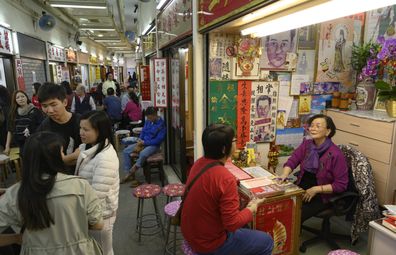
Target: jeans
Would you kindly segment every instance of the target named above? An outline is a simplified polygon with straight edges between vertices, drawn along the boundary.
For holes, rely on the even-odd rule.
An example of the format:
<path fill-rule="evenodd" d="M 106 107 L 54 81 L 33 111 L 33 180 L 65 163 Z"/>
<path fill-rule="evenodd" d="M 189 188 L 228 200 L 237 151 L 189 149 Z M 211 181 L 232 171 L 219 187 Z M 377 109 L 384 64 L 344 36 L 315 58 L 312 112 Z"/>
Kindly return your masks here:
<path fill-rule="evenodd" d="M 227 233 L 227 239 L 224 244 L 212 253 L 198 254 L 203 255 L 269 255 L 272 253 L 273 245 L 273 241 L 271 237 L 266 233 L 261 231 L 242 228 L 232 232 Z"/>
<path fill-rule="evenodd" d="M 149 146 L 145 146 L 143 150 L 139 153 L 139 156 L 136 162 L 136 166 L 140 168 L 149 156 L 153 154 L 158 151 L 160 147 L 151 145 Z M 123 158 L 124 170 L 127 174 L 132 167 L 131 163 L 130 154 L 134 151 L 136 144 L 137 143 L 135 143 L 126 147 L 123 151 Z"/>

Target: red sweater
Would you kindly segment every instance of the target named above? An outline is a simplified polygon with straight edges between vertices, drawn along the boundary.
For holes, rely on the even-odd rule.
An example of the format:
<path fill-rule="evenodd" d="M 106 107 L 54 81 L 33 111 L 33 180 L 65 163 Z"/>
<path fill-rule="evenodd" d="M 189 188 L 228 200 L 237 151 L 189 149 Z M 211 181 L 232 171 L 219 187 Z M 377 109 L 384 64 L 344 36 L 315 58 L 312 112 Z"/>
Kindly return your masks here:
<path fill-rule="evenodd" d="M 190 245 L 195 252 L 204 253 L 208 253 L 213 251 L 220 247 L 226 241 L 226 232 L 233 232 L 245 225 L 253 219 L 251 211 L 247 209 L 239 210 L 239 199 L 235 177 L 223 166 L 219 165 L 209 169 L 202 175 L 197 180 L 193 185 L 183 205 L 181 230 L 185 239 Z M 199 173 L 201 169 L 214 160 L 202 157 L 196 161 L 192 168 L 186 184 L 187 186 L 195 176 Z"/>

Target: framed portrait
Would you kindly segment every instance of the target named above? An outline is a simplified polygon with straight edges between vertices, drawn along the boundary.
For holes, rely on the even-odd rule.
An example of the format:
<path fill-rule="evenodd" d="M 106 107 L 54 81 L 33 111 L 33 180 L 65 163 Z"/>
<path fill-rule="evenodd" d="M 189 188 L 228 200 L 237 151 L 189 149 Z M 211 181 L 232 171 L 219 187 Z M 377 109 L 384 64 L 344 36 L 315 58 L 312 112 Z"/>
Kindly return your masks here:
<path fill-rule="evenodd" d="M 261 38 L 261 45 L 263 49 L 262 53 L 260 57 L 260 68 L 270 70 L 288 70 L 287 61 L 287 53 L 290 52 L 295 53 L 297 44 L 297 30 L 292 30 L 284 32 L 267 36 Z"/>
<path fill-rule="evenodd" d="M 396 5 L 392 5 L 394 6 L 389 6 L 366 12 L 366 19 L 364 35 L 364 42 L 368 42 L 371 40 L 375 42 L 379 36 L 384 36 L 385 38 L 390 37 L 395 37 L 396 23 Z"/>
<path fill-rule="evenodd" d="M 298 29 L 298 49 L 315 50 L 316 46 L 317 31 L 318 27 L 317 25 L 311 25 L 309 26 L 303 27 Z"/>
<path fill-rule="evenodd" d="M 377 95 L 374 106 L 374 110 L 379 111 L 386 111 L 386 98 L 382 96 L 378 95 Z"/>

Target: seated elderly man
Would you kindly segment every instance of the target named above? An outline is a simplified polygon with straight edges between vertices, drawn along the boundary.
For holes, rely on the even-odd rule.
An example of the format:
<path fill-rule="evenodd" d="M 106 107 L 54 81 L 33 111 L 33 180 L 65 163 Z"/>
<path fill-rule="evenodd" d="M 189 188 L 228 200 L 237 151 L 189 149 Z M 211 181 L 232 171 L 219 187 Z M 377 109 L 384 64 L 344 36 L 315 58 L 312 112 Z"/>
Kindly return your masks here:
<path fill-rule="evenodd" d="M 133 178 L 135 173 L 138 169 L 142 167 L 148 157 L 153 154 L 157 152 L 160 148 L 161 143 L 164 141 L 166 134 L 166 127 L 165 123 L 163 119 L 157 115 L 157 109 L 153 107 L 148 107 L 145 112 L 147 118 L 144 126 L 142 130 L 139 138 L 131 137 L 123 139 L 123 143 L 130 144 L 123 151 L 123 158 L 124 170 L 126 173 L 125 177 L 121 181 L 121 183 L 125 183 L 129 179 Z M 130 153 L 136 153 L 137 158 L 136 163 L 132 166 L 130 158 Z M 136 150 L 139 146 L 143 149 L 139 152 Z"/>

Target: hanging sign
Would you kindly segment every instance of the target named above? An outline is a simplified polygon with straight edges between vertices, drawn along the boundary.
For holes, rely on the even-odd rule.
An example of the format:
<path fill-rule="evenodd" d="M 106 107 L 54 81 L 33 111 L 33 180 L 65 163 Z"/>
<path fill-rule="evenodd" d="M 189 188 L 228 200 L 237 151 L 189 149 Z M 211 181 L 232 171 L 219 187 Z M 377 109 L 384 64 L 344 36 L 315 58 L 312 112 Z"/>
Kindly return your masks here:
<path fill-rule="evenodd" d="M 4 53 L 11 54 L 13 53 L 12 50 L 11 30 L 5 29 L 7 28 L 0 27 L 0 53 Z"/>
<path fill-rule="evenodd" d="M 151 99 L 150 77 L 150 71 L 149 66 L 145 65 L 143 65 L 139 67 L 140 74 L 139 76 L 141 88 L 142 101 L 150 101 Z"/>
<path fill-rule="evenodd" d="M 175 129 L 180 127 L 180 89 L 179 74 L 179 70 L 180 66 L 179 59 L 171 59 L 171 92 L 172 94 L 171 99 L 172 119 L 172 125 Z"/>
<path fill-rule="evenodd" d="M 154 95 L 155 101 L 154 105 L 157 107 L 167 107 L 167 88 L 168 84 L 167 69 L 167 59 L 165 58 L 156 58 L 158 59 L 154 59 L 154 79 L 155 91 Z"/>
<path fill-rule="evenodd" d="M 47 50 L 48 60 L 51 61 L 65 62 L 65 54 L 64 49 L 53 45 L 52 44 L 47 42 Z"/>

